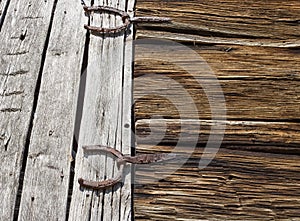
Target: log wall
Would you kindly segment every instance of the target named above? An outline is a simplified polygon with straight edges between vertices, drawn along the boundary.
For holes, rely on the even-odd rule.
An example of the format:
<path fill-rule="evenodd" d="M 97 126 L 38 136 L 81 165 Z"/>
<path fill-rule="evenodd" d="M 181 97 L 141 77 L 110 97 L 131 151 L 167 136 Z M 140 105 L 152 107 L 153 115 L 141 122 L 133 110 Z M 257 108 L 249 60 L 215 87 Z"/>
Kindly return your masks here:
<path fill-rule="evenodd" d="M 300 43 L 299 39 L 300 27 L 300 1 L 252 1 L 243 2 L 234 0 L 216 1 L 169 1 L 155 0 L 147 1 L 139 0 L 137 4 L 137 14 L 145 16 L 154 15 L 171 17 L 174 23 L 161 26 L 146 24 L 138 26 L 136 35 L 138 39 L 157 38 L 179 42 L 189 47 L 200 55 L 208 64 L 218 78 L 224 93 L 227 109 L 226 129 L 220 150 L 212 162 L 203 170 L 197 168 L 212 126 L 210 106 L 205 93 L 187 72 L 170 63 L 159 60 L 138 60 L 135 65 L 135 77 L 162 75 L 173 79 L 186 89 L 194 100 L 199 113 L 191 112 L 188 118 L 181 119 L 178 107 L 183 108 L 187 103 L 175 100 L 171 101 L 165 97 L 147 94 L 152 84 L 148 82 L 140 83 L 135 86 L 135 102 L 137 139 L 137 152 L 172 151 L 177 144 L 180 134 L 184 134 L 186 145 L 199 133 L 196 149 L 191 158 L 180 168 L 165 179 L 145 185 L 137 185 L 135 191 L 135 210 L 136 220 L 295 220 L 300 218 L 299 154 L 300 106 L 299 94 L 300 86 Z M 175 84 L 164 88 L 170 90 L 174 97 L 183 97 L 182 90 Z M 144 180 L 154 175 L 138 170 L 136 179 Z M 178 59 L 186 63 L 185 57 L 190 55 L 182 51 L 177 51 Z M 158 134 L 165 134 L 161 140 Z M 182 123 L 187 124 L 182 131 Z M 200 123 L 200 132 L 196 127 Z"/>

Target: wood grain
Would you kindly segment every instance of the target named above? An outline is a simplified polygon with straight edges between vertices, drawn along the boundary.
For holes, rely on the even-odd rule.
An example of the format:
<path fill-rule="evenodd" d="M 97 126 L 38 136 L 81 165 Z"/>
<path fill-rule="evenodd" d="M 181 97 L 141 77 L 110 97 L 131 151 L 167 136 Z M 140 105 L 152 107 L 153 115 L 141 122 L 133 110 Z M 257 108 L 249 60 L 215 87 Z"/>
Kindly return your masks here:
<path fill-rule="evenodd" d="M 120 184 L 102 191 L 94 191 L 80 188 L 77 182 L 78 178 L 90 180 L 99 181 L 114 178 L 118 172 L 116 160 L 110 155 L 83 153 L 82 145 L 95 145 L 99 144 L 113 147 L 125 153 L 131 153 L 131 113 L 130 113 L 132 98 L 132 71 L 131 67 L 132 59 L 132 36 L 125 38 L 123 33 L 119 33 L 105 36 L 92 33 L 90 35 L 88 54 L 88 62 L 86 70 L 83 74 L 83 78 L 85 78 L 85 90 L 81 121 L 78 140 L 78 150 L 76 158 L 75 175 L 69 220 L 78 220 L 78 216 L 82 220 L 130 220 L 132 215 L 131 200 L 131 179 L 130 168 L 127 167 L 123 179 L 124 184 Z M 90 20 L 92 26 L 110 27 L 119 25 L 123 22 L 120 17 L 114 15 L 100 14 L 94 13 Z M 134 1 L 128 1 L 127 6 L 125 1 L 111 1 L 105 2 L 99 1 L 95 1 L 94 5 L 106 5 L 124 10 L 126 6 L 129 11 L 133 8 Z"/>
<path fill-rule="evenodd" d="M 170 16 L 173 20 L 173 24 L 168 24 L 163 27 L 159 26 L 147 25 L 140 26 L 138 33 L 143 34 L 143 29 L 160 30 L 171 33 L 175 36 L 177 33 L 182 34 L 191 34 L 195 36 L 208 36 L 212 38 L 225 37 L 233 41 L 238 40 L 271 43 L 280 40 L 284 43 L 292 43 L 299 42 L 299 34 L 300 6 L 299 1 L 257 1 L 253 0 L 245 2 L 241 2 L 236 0 L 227 0 L 220 2 L 212 0 L 201 2 L 195 0 L 183 1 L 168 1 L 153 0 L 149 1 L 140 1 L 137 6 L 137 14 L 140 16 L 147 15 L 162 16 Z M 167 36 L 162 35 L 159 37 L 163 38 Z"/>
<path fill-rule="evenodd" d="M 216 122 L 211 120 L 211 112 L 207 97 L 197 79 L 205 83 L 209 76 L 205 69 L 196 76 L 161 58 L 155 59 L 145 56 L 135 62 L 135 104 L 138 153 L 172 152 L 179 136 L 183 132 L 186 145 L 177 151 L 179 160 L 164 163 L 142 168 L 136 171 L 135 184 L 134 212 L 132 201 L 132 168 L 127 167 L 123 179 L 123 183 L 105 191 L 92 191 L 79 188 L 77 181 L 79 177 L 94 180 L 113 178 L 117 171 L 115 160 L 109 155 L 95 155 L 83 154 L 81 145 L 102 144 L 112 146 L 129 155 L 133 146 L 132 133 L 132 115 L 133 28 L 127 33 L 105 36 L 87 35 L 82 25 L 88 23 L 79 1 L 58 1 L 0 0 L 0 64 L 0 195 L 2 199 L 0 214 L 1 220 L 121 220 L 231 220 L 298 220 L 300 202 L 299 169 L 300 45 L 299 37 L 300 5 L 298 0 L 284 1 L 251 1 L 243 2 L 232 0 L 199 2 L 195 0 L 181 1 L 154 0 L 137 2 L 137 16 L 170 16 L 174 23 L 163 25 L 138 24 L 137 39 L 149 37 L 177 41 L 185 44 L 207 62 L 223 88 L 227 107 L 227 120 Z M 198 167 L 211 127 L 219 123 L 225 123 L 227 128 L 221 149 L 209 166 L 200 171 Z M 86 1 L 126 9 L 133 16 L 135 0 Z M 94 14 L 90 23 L 99 26 L 114 26 L 122 20 L 104 14 Z M 189 52 L 175 50 L 171 56 L 192 69 L 197 60 L 189 59 Z M 184 100 L 183 90 L 188 92 L 198 110 L 182 117 L 179 110 L 190 105 L 188 100 Z M 183 166 L 177 166 L 182 156 L 190 152 L 192 137 L 201 133 L 196 141 L 197 149 Z M 152 91 L 158 75 L 173 80 L 179 84 L 166 84 L 157 91 Z M 165 90 L 176 99 L 170 100 L 164 96 Z M 158 181 L 154 180 L 164 174 L 170 176 Z M 74 179 L 72 171 L 74 170 L 72 160 L 76 160 Z M 140 80 L 142 76 L 149 76 L 145 82 Z M 188 127 L 182 131 L 182 120 Z M 179 169 L 169 174 L 174 167 Z M 202 127 L 198 130 L 197 126 L 199 122 Z M 78 145 L 78 153 L 74 153 Z"/>
<path fill-rule="evenodd" d="M 83 54 L 85 42 L 85 30 L 82 28 L 87 19 L 82 11 L 82 6 L 75 1 L 72 1 L 73 7 L 69 7 L 70 1 L 59 1 L 54 15 L 53 24 L 42 75 L 37 107 L 31 135 L 27 162 L 23 186 L 19 216 L 19 220 L 65 220 L 67 212 L 67 206 L 70 176 L 70 171 L 72 159 L 71 155 L 73 146 L 73 142 L 75 119 Z"/>
<path fill-rule="evenodd" d="M 42 60 L 42 56 L 47 35 L 48 27 L 50 23 L 51 13 L 54 1 L 21 1 L 11 0 L 10 5 L 0 33 L 1 41 L 6 43 L 0 43 L 0 123 L 0 157 L 1 163 L 0 178 L 0 195 L 3 200 L 0 212 L 1 219 L 6 220 L 13 220 L 15 205 L 21 170 L 23 157 L 26 150 L 26 142 L 29 138 L 30 124 L 34 100 L 34 95 Z"/>
<path fill-rule="evenodd" d="M 136 220 L 212 220 L 297 220 L 300 214 L 298 209 L 300 205 L 299 166 L 299 156 L 274 154 L 256 153 L 246 151 L 230 150 L 221 148 L 216 157 L 206 169 L 198 170 L 198 164 L 201 157 L 202 148 L 199 148 L 186 163 L 175 172 L 164 179 L 147 185 L 142 185 L 136 186 L 135 193 L 135 208 Z M 146 145 L 143 145 L 138 147 L 141 153 L 148 153 L 154 151 L 170 151 L 174 147 L 159 146 L 152 148 Z M 136 180 L 142 182 L 152 176 L 145 170 L 136 172 Z M 157 169 L 165 170 L 166 164 Z M 176 164 L 171 166 L 176 168 Z"/>
<path fill-rule="evenodd" d="M 226 121 L 224 122 L 226 129 L 222 144 L 231 148 L 238 147 L 241 149 L 262 151 L 274 153 L 291 154 L 300 154 L 299 144 L 300 142 L 299 132 L 300 128 L 300 124 L 291 122 L 270 122 L 248 121 Z M 195 143 L 202 146 L 206 144 L 210 135 L 221 135 L 224 130 L 212 130 L 212 126 L 221 123 L 210 120 L 198 120 L 198 121 L 190 119 L 185 120 L 173 119 L 144 119 L 136 121 L 136 127 L 137 143 L 145 144 L 148 143 L 156 143 L 162 145 L 177 145 L 178 139 L 187 144 Z M 270 148 L 271 145 L 273 149 Z"/>
<path fill-rule="evenodd" d="M 300 40 L 284 40 L 272 39 L 271 41 L 268 39 L 261 39 L 257 40 L 247 39 L 233 38 L 205 36 L 199 35 L 187 34 L 179 33 L 181 32 L 175 33 L 162 31 L 149 29 L 143 29 L 137 33 L 137 39 L 151 38 L 168 40 L 191 45 L 191 44 L 196 45 L 216 45 L 214 44 L 233 45 L 251 46 L 262 47 L 281 48 L 285 48 L 298 49 L 300 46 Z"/>
<path fill-rule="evenodd" d="M 227 111 L 226 121 L 212 121 L 209 101 L 199 79 L 203 81 L 210 76 L 206 69 L 200 70 L 198 75 L 192 74 L 182 69 L 182 65 L 187 65 L 195 71 L 200 59 L 189 59 L 191 54 L 189 50 L 175 50 L 169 55 L 178 62 L 170 63 L 163 57 L 154 58 L 147 55 L 135 62 L 135 97 L 137 153 L 170 152 L 180 149 L 179 157 L 190 152 L 197 145 L 196 150 L 183 166 L 178 165 L 179 161 L 137 170 L 135 192 L 135 220 L 294 220 L 298 220 L 300 216 L 298 209 L 299 205 L 299 147 L 299 75 L 300 71 L 299 54 L 300 43 L 299 38 L 299 18 L 300 6 L 299 1 L 252 1 L 242 2 L 234 0 L 216 1 L 176 1 L 152 0 L 150 1 L 139 1 L 136 7 L 138 16 L 165 16 L 173 18 L 173 23 L 164 25 L 140 24 L 136 33 L 137 39 L 156 38 L 180 42 L 187 46 L 207 63 L 218 79 L 225 95 Z M 198 167 L 212 125 L 226 123 L 226 130 L 221 148 L 209 166 L 201 170 Z M 188 115 L 180 116 L 180 110 L 185 109 L 195 103 L 198 111 L 191 111 Z M 163 85 L 158 90 L 155 84 L 163 77 L 177 82 Z M 178 148 L 178 141 L 181 134 L 186 145 Z M 187 91 L 193 99 L 192 103 L 187 99 L 183 101 Z M 170 176 L 159 181 L 154 179 L 163 174 Z M 178 170 L 172 174 L 170 169 L 177 166 Z M 148 75 L 147 82 L 138 81 Z M 220 134 L 217 130 L 212 135 Z"/>
<path fill-rule="evenodd" d="M 299 110 L 299 101 L 300 86 L 299 79 L 300 61 L 299 50 L 274 48 L 237 46 L 231 45 L 217 45 L 215 46 L 191 46 L 191 49 L 199 54 L 199 58 L 203 59 L 210 67 L 213 73 L 218 79 L 224 93 L 227 109 L 227 119 L 262 120 L 273 120 L 288 121 L 300 119 Z M 164 58 L 157 58 L 157 60 L 142 59 L 136 61 L 135 72 L 135 80 L 142 76 L 148 76 L 148 81 L 138 81 L 139 83 L 135 85 L 135 96 L 139 99 L 135 100 L 136 119 L 144 119 L 159 115 L 165 118 L 179 118 L 179 110 L 184 108 L 190 104 L 184 103 L 180 103 L 176 97 L 181 98 L 187 91 L 198 109 L 198 113 L 190 112 L 189 118 L 194 119 L 200 117 L 200 119 L 209 119 L 211 116 L 209 102 L 201 84 L 205 84 L 207 74 L 205 70 L 198 70 L 197 75 L 189 73 L 176 64 L 189 65 L 191 68 L 200 61 L 186 61 L 190 51 L 179 51 L 171 56 L 176 56 L 177 63 L 173 64 L 164 61 Z M 156 79 L 162 76 L 175 80 L 176 84 L 167 84 L 159 91 L 153 91 Z M 173 94 L 174 100 L 169 100 L 165 93 Z"/>
<path fill-rule="evenodd" d="M 198 54 L 200 58 L 204 59 L 211 68 L 217 77 L 221 80 L 286 80 L 299 81 L 300 79 L 299 69 L 300 57 L 300 48 L 281 48 L 246 46 L 215 44 L 217 45 L 187 45 L 190 49 Z M 174 65 L 163 60 L 164 58 L 150 59 L 148 54 L 144 54 L 141 60 L 136 60 L 135 67 L 135 77 L 138 77 L 144 74 L 156 73 L 161 74 L 168 74 L 175 78 L 181 77 L 182 75 L 187 76 L 188 73 L 184 73 L 179 67 L 175 68 Z M 169 55 L 175 57 L 180 61 L 184 61 L 184 64 L 190 64 L 191 69 L 194 67 L 193 63 L 197 61 L 192 60 L 186 61 L 189 56 L 190 50 L 180 50 L 175 53 Z M 201 76 L 206 76 L 206 72 L 202 71 Z"/>

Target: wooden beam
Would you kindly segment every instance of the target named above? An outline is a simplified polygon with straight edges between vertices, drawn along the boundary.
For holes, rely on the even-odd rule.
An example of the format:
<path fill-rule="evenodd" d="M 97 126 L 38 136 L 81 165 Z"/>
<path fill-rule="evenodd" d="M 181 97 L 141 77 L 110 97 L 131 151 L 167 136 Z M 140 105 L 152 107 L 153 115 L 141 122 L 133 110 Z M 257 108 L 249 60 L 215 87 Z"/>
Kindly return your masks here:
<path fill-rule="evenodd" d="M 15 0 L 11 0 L 8 9 L 0 34 L 1 41 L 5 43 L 0 43 L 0 58 L 1 62 L 0 71 L 0 156 L 1 165 L 0 176 L 0 186 L 1 198 L 4 199 L 1 204 L 0 217 L 4 220 L 13 220 L 18 187 L 21 176 L 21 168 L 25 169 L 23 158 L 27 154 L 33 117 L 33 106 L 36 101 L 35 96 L 35 90 L 38 85 L 38 81 L 39 73 L 43 65 L 43 53 L 50 23 L 52 9 L 54 4 L 54 0 L 46 1 L 31 1 L 27 0 L 21 1 Z M 9 1 L 0 1 L 4 3 Z"/>
<path fill-rule="evenodd" d="M 75 173 L 75 178 L 69 220 L 78 220 L 78 216 L 82 220 L 130 220 L 132 215 L 131 211 L 131 179 L 130 168 L 126 168 L 123 179 L 124 184 L 119 184 L 106 190 L 95 191 L 84 189 L 80 189 L 77 182 L 78 178 L 99 181 L 112 178 L 118 173 L 118 168 L 115 161 L 111 155 L 93 154 L 83 153 L 82 146 L 98 144 L 111 146 L 121 151 L 125 154 L 131 154 L 131 133 L 132 71 L 131 67 L 132 59 L 132 28 L 131 33 L 125 38 L 124 34 L 105 36 L 101 35 L 90 34 L 90 38 L 88 54 L 88 65 L 83 77 L 86 77 L 84 100 L 82 110 L 82 116 L 78 141 L 79 147 L 76 158 Z M 118 25 L 122 22 L 120 17 L 112 15 L 103 14 L 103 20 L 97 12 L 91 16 L 91 25 L 105 27 Z M 125 9 L 132 14 L 133 11 L 134 1 L 118 1 L 112 0 L 107 2 L 95 1 L 94 5 L 105 5 L 125 10 Z"/>

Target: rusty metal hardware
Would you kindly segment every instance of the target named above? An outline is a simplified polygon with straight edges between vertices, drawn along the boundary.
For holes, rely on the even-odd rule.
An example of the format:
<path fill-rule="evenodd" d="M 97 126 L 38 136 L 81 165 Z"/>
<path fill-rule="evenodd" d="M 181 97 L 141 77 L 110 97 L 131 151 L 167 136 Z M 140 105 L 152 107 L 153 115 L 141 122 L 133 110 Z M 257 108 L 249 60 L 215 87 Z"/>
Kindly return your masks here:
<path fill-rule="evenodd" d="M 106 6 L 86 6 L 84 2 L 82 1 L 83 8 L 86 13 L 97 12 L 105 12 L 117 15 L 121 17 L 123 22 L 123 24 L 119 26 L 112 28 L 108 28 L 98 27 L 94 26 L 84 25 L 84 28 L 91 31 L 101 33 L 115 33 L 120 32 L 127 29 L 131 23 L 167 23 L 171 22 L 171 18 L 161 17 L 136 17 L 130 18 L 129 14 L 126 12 L 112 7 Z"/>
<path fill-rule="evenodd" d="M 84 151 L 101 151 L 105 152 L 110 153 L 116 157 L 117 157 L 117 160 L 119 168 L 119 173 L 116 177 L 116 178 L 100 181 L 92 181 L 84 180 L 83 178 L 79 178 L 78 181 L 81 187 L 97 190 L 106 189 L 115 185 L 120 182 L 121 183 L 124 166 L 126 163 L 137 164 L 148 164 L 150 163 L 163 161 L 173 159 L 176 157 L 176 154 L 167 153 L 151 154 L 142 154 L 135 156 L 124 155 L 119 151 L 113 148 L 107 146 L 99 145 L 95 145 L 91 146 L 86 146 L 82 147 Z"/>

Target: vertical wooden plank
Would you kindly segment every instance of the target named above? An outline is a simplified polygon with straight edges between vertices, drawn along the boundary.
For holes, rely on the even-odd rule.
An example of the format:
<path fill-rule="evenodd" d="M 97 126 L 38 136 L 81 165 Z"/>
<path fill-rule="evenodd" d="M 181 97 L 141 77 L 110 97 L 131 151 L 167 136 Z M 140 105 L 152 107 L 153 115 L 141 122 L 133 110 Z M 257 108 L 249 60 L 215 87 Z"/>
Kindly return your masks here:
<path fill-rule="evenodd" d="M 80 177 L 90 180 L 102 180 L 112 178 L 116 176 L 118 172 L 115 160 L 110 155 L 82 153 L 82 145 L 88 145 L 99 144 L 111 146 L 125 153 L 130 153 L 131 145 L 131 128 L 126 125 L 131 125 L 132 79 L 132 71 L 130 67 L 132 60 L 132 31 L 124 42 L 124 33 L 104 37 L 91 34 L 90 38 L 88 67 L 86 73 L 86 87 L 83 106 L 81 126 L 78 141 L 79 147 L 76 159 L 75 174 L 75 178 L 69 220 L 78 220 L 78 216 L 82 220 L 130 220 L 131 216 L 131 178 L 129 168 L 123 179 L 124 185 L 119 184 L 109 189 L 102 191 L 96 191 L 80 189 L 77 181 Z M 108 16 L 104 14 L 102 19 L 99 14 L 95 13 L 91 20 L 91 25 L 108 27 L 121 24 L 121 18 L 113 15 Z M 106 5 L 125 10 L 127 2 L 111 0 L 107 2 L 95 1 L 95 5 Z M 130 11 L 134 10 L 132 3 L 127 6 Z"/>
<path fill-rule="evenodd" d="M 83 26 L 87 19 L 84 14 L 81 4 L 75 0 L 63 0 L 58 2 L 54 17 L 52 29 L 43 72 L 39 98 L 32 131 L 23 189 L 19 216 L 19 220 L 65 220 L 66 215 L 70 168 L 74 128 L 77 105 L 77 100 L 83 53 L 85 42 L 85 31 Z"/>
<path fill-rule="evenodd" d="M 21 1 L 15 0 L 11 0 L 0 34 L 1 43 L 0 46 L 0 142 L 0 164 L 1 168 L 0 173 L 0 195 L 2 199 L 0 213 L 1 220 L 12 220 L 14 211 L 24 151 L 26 154 L 26 140 L 30 130 L 29 126 L 30 124 L 34 99 L 34 93 L 42 60 L 42 56 L 48 28 L 50 21 L 54 0 L 44 1 L 33 1 L 27 0 Z"/>

